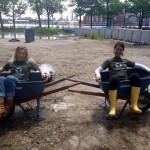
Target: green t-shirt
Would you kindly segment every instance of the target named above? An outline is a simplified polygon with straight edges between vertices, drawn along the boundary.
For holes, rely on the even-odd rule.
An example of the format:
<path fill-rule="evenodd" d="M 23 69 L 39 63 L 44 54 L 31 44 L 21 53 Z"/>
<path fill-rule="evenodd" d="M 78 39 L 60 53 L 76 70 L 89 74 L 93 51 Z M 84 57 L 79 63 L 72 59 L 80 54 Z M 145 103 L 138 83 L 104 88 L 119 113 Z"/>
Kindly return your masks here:
<path fill-rule="evenodd" d="M 115 57 L 110 59 L 109 59 L 105 61 L 104 62 L 101 66 L 105 71 L 106 68 L 110 69 L 109 70 L 110 77 L 114 75 L 118 76 L 121 80 L 128 79 L 127 70 L 128 67 L 132 67 L 131 68 L 135 66 L 135 62 L 127 60 L 128 59 L 124 59 Z"/>
<path fill-rule="evenodd" d="M 21 81 L 27 81 L 29 80 L 29 76 L 30 70 L 34 70 L 35 71 L 39 70 L 39 67 L 38 66 L 34 61 L 30 60 L 26 62 L 24 61 L 13 61 L 15 62 L 10 61 L 6 64 L 3 66 L 4 70 L 6 71 L 10 70 L 12 75 L 16 77 Z"/>

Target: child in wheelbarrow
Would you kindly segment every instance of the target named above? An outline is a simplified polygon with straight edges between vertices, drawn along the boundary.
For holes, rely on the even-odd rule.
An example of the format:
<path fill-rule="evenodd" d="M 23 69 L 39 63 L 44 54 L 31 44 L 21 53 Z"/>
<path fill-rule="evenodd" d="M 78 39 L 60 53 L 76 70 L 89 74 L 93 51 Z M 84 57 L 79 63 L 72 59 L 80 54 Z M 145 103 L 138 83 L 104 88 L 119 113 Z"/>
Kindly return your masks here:
<path fill-rule="evenodd" d="M 138 103 L 138 99 L 140 92 L 140 77 L 137 73 L 133 73 L 128 79 L 127 72 L 127 67 L 133 68 L 137 68 L 145 70 L 150 73 L 150 68 L 147 67 L 141 64 L 122 58 L 125 47 L 123 42 L 117 42 L 114 46 L 114 57 L 106 60 L 102 63 L 102 65 L 95 70 L 96 80 L 96 81 L 100 80 L 100 72 L 108 68 L 109 70 L 110 77 L 109 82 L 109 93 L 110 105 L 110 110 L 108 115 L 113 118 L 116 114 L 116 107 L 117 91 L 117 87 L 120 80 L 124 80 L 129 79 L 130 81 L 131 87 L 130 104 L 129 106 L 130 110 L 136 113 L 142 113 L 142 111 L 138 108 L 137 103 Z"/>
<path fill-rule="evenodd" d="M 11 60 L 8 61 L 5 65 L 0 68 L 0 73 L 4 71 L 9 71 L 10 69 L 11 75 L 7 76 L 8 77 L 0 76 L 0 117 L 1 117 L 7 113 L 4 112 L 8 112 L 12 105 L 13 99 L 13 98 L 15 95 L 16 85 L 18 82 L 27 81 L 29 80 L 29 76 L 30 70 L 39 71 L 41 72 L 41 76 L 46 79 L 47 75 L 42 68 L 43 67 L 39 67 L 34 61 L 29 58 L 28 50 L 26 47 L 22 46 L 18 46 L 15 51 L 14 55 Z M 4 102 L 4 97 L 6 100 L 7 106 L 5 109 Z"/>

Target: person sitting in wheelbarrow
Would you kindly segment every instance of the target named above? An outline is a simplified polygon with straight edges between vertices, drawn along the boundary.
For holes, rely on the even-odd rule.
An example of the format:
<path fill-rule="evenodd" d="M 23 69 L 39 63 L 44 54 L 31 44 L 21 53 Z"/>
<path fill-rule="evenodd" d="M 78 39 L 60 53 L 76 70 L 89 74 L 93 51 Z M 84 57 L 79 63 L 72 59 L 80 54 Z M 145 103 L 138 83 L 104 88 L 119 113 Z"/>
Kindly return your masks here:
<path fill-rule="evenodd" d="M 127 67 L 143 69 L 150 73 L 150 69 L 142 64 L 136 63 L 127 59 L 124 59 L 122 58 L 125 47 L 123 42 L 117 42 L 114 46 L 114 57 L 106 60 L 102 63 L 102 65 L 95 70 L 96 80 L 96 81 L 100 80 L 100 73 L 107 68 L 109 69 L 109 73 L 110 77 L 109 82 L 109 91 L 108 93 L 110 101 L 110 110 L 108 115 L 112 117 L 114 117 L 116 114 L 116 109 L 117 91 L 117 87 L 120 80 L 125 80 L 129 79 L 130 81 L 131 87 L 130 104 L 129 106 L 130 110 L 136 113 L 142 113 L 142 111 L 138 108 L 137 103 L 138 103 L 138 99 L 140 92 L 140 77 L 137 73 L 133 73 L 128 79 L 127 72 Z"/>
<path fill-rule="evenodd" d="M 11 74 L 12 75 L 6 76 L 8 77 L 0 76 L 0 116 L 5 115 L 5 112 L 9 111 L 9 108 L 10 110 L 12 105 L 13 99 L 14 95 L 15 97 L 16 84 L 19 82 L 23 81 L 27 81 L 29 80 L 29 76 L 30 70 L 39 71 L 40 71 L 42 78 L 46 78 L 47 76 L 47 75 L 42 68 L 43 67 L 39 67 L 33 60 L 29 58 L 28 50 L 26 47 L 22 46 L 18 46 L 15 51 L 14 55 L 11 60 L 8 61 L 5 65 L 0 68 L 0 73 L 4 71 L 6 71 L 10 70 Z M 6 96 L 6 103 L 8 104 L 6 108 L 5 109 L 4 103 L 4 99 Z"/>

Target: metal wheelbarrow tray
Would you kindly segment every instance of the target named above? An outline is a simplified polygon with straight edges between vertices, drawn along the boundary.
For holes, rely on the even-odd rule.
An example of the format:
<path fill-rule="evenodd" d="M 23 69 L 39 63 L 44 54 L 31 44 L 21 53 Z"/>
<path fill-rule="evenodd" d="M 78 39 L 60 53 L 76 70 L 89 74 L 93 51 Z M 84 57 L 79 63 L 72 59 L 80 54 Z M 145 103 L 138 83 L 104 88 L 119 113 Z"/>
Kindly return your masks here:
<path fill-rule="evenodd" d="M 79 82 L 84 85 L 96 88 L 101 88 L 102 90 L 102 92 L 94 92 L 81 90 L 73 89 L 69 89 L 70 92 L 74 92 L 83 94 L 88 95 L 100 96 L 105 98 L 105 101 L 101 104 L 99 105 L 102 107 L 107 108 L 111 105 L 110 104 L 108 93 L 109 89 L 108 90 L 109 80 L 109 73 L 108 71 L 105 71 L 101 72 L 101 81 L 98 82 L 98 84 L 89 83 L 84 81 L 79 80 L 67 79 L 74 82 Z M 150 84 L 150 74 L 147 72 L 143 70 L 139 69 L 135 68 L 137 69 L 128 69 L 127 72 L 129 77 L 132 73 L 138 73 L 140 76 L 140 81 L 141 87 L 140 94 L 138 102 L 139 107 L 142 111 L 143 112 L 149 109 L 150 107 L 150 95 L 149 88 L 148 88 Z M 119 118 L 122 114 L 127 104 L 130 103 L 130 93 L 131 89 L 130 82 L 129 80 L 123 80 L 125 81 L 120 81 L 119 86 L 118 84 L 118 89 L 117 100 L 119 99 L 126 100 L 126 102 L 123 107 L 119 114 L 116 116 L 115 117 L 115 118 Z"/>
<path fill-rule="evenodd" d="M 69 88 L 70 87 L 77 85 L 78 83 L 64 86 L 57 88 L 48 89 L 49 86 L 52 86 L 59 83 L 64 81 L 69 78 L 70 78 L 76 75 L 74 75 L 67 77 L 66 77 L 53 81 L 53 76 L 49 76 L 51 77 L 48 79 L 42 79 L 40 72 L 34 72 L 30 73 L 29 81 L 27 82 L 23 82 L 17 83 L 15 96 L 13 101 L 13 105 L 11 109 L 7 114 L 5 117 L 1 118 L 0 117 L 0 121 L 2 121 L 9 118 L 14 112 L 15 110 L 15 106 L 18 105 L 20 106 L 27 116 L 29 119 L 29 117 L 24 108 L 21 104 L 26 102 L 30 107 L 31 107 L 28 103 L 28 101 L 31 101 L 36 99 L 37 103 L 37 120 L 40 120 L 40 116 L 39 112 L 40 106 L 40 99 L 44 96 L 61 91 Z M 6 76 L 10 75 L 10 73 L 1 73 L 0 76 Z M 47 82 L 48 81 L 50 82 Z"/>

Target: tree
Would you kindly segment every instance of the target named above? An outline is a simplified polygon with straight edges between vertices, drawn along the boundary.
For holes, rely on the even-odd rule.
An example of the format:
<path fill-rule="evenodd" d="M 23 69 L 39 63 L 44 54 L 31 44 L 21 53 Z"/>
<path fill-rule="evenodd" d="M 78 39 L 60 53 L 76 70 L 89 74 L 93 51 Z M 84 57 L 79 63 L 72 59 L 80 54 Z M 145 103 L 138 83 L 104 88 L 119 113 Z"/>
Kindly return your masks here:
<path fill-rule="evenodd" d="M 112 20 L 115 16 L 120 15 L 118 14 L 123 12 L 123 3 L 119 0 L 103 0 L 104 4 L 105 5 L 103 5 L 105 9 L 104 14 L 106 14 L 107 25 L 108 26 L 106 27 L 111 26 L 112 22 Z"/>
<path fill-rule="evenodd" d="M 8 12 L 8 8 L 7 7 L 9 0 L 1 0 L 0 3 L 0 22 L 2 30 L 3 30 L 3 21 L 2 14 L 4 14 Z"/>
<path fill-rule="evenodd" d="M 13 20 L 13 26 L 15 29 L 15 22 L 16 18 L 22 16 L 20 15 L 24 14 L 27 8 L 27 7 L 26 3 L 23 2 L 19 0 L 10 0 L 8 4 L 8 9 L 10 10 L 6 13 L 7 15 L 7 16 L 11 17 Z"/>
<path fill-rule="evenodd" d="M 43 12 L 43 0 L 28 0 L 29 5 L 33 11 L 34 12 L 36 12 L 38 17 L 39 25 L 40 28 L 41 26 L 41 16 Z"/>
<path fill-rule="evenodd" d="M 115 16 L 116 16 L 123 12 L 124 8 L 124 4 L 119 0 L 112 0 L 110 1 L 110 5 L 109 8 L 110 6 L 109 10 L 109 14 L 110 16 L 109 17 L 110 19 L 109 22 L 110 20 L 109 25 L 111 26 Z"/>
<path fill-rule="evenodd" d="M 100 0 L 86 0 L 85 5 L 85 13 L 90 16 L 90 25 L 92 29 L 93 23 L 93 16 L 96 15 L 100 15 L 101 12 L 102 14 L 102 1 Z"/>
<path fill-rule="evenodd" d="M 71 2 L 70 6 L 74 8 L 73 11 L 78 17 L 79 15 L 79 27 L 81 27 L 81 16 L 85 14 L 85 1 L 87 0 L 71 0 Z"/>
<path fill-rule="evenodd" d="M 81 16 L 85 14 L 90 16 L 91 20 L 90 18 L 91 22 L 90 23 L 91 25 L 91 29 L 93 25 L 92 19 L 94 14 L 95 15 L 97 14 L 101 11 L 98 11 L 102 8 L 100 8 L 101 2 L 100 4 L 101 0 L 72 0 L 71 2 L 71 6 L 74 6 L 74 10 L 73 11 L 80 17 L 79 22 L 79 27 L 81 27 Z"/>
<path fill-rule="evenodd" d="M 135 14 L 137 17 L 139 21 L 139 25 L 138 25 L 140 30 L 141 28 L 142 30 L 143 23 L 143 19 L 149 16 L 150 12 L 149 10 L 150 6 L 150 0 L 141 0 L 143 1 L 139 0 L 128 0 L 128 1 L 130 4 L 130 12 Z"/>
<path fill-rule="evenodd" d="M 46 13 L 47 18 L 48 22 L 48 29 L 50 25 L 50 19 L 52 16 L 52 21 L 53 19 L 54 12 L 55 13 L 64 11 L 63 10 L 63 5 L 61 4 L 61 0 L 43 0 L 43 11 L 47 12 Z"/>

